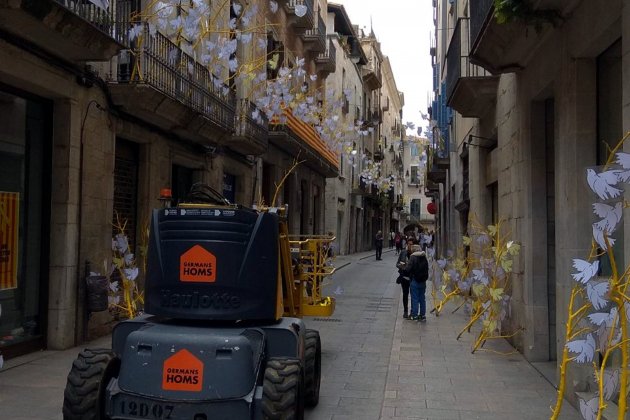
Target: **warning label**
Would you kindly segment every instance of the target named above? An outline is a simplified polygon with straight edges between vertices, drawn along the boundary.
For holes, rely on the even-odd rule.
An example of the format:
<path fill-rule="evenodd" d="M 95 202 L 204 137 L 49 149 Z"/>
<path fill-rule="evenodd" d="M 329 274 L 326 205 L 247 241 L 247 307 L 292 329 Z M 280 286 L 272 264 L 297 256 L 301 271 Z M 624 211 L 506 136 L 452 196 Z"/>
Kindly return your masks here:
<path fill-rule="evenodd" d="M 197 392 L 202 390 L 203 374 L 203 363 L 187 350 L 183 349 L 164 361 L 163 368 L 163 374 L 162 389 L 166 390 L 183 391 L 190 391 Z"/>
<path fill-rule="evenodd" d="M 216 281 L 216 257 L 211 253 L 199 245 L 195 245 L 190 249 L 180 256 L 180 281 L 185 282 L 202 282 L 211 283 Z"/>

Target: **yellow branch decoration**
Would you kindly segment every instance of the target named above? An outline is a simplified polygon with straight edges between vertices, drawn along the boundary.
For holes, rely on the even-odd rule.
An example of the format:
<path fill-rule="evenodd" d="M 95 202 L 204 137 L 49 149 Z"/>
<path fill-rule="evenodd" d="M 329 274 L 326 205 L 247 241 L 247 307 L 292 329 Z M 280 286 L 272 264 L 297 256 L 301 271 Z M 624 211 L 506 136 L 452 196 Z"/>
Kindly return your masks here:
<path fill-rule="evenodd" d="M 502 333 L 502 322 L 508 317 L 510 310 L 511 275 L 513 267 L 513 259 L 520 251 L 520 245 L 509 239 L 509 234 L 505 234 L 501 221 L 496 225 L 484 226 L 473 217 L 470 222 L 469 234 L 463 237 L 462 243 L 466 247 L 459 250 L 457 257 L 451 255 L 445 259 L 431 260 L 432 277 L 434 286 L 432 294 L 434 305 L 432 312 L 439 315 L 448 301 L 456 299 L 462 300 L 453 312 L 464 306 L 470 310 L 470 319 L 457 336 L 458 340 L 466 331 L 470 332 L 473 326 L 479 323 L 481 327 L 472 347 L 473 353 L 483 347 L 487 340 L 512 337 L 520 332 L 520 327 L 508 334 Z M 438 298 L 439 293 L 443 298 Z"/>
<path fill-rule="evenodd" d="M 128 237 L 126 233 L 127 221 L 121 221 L 118 213 L 115 213 L 116 222 L 113 225 L 116 233 L 112 240 L 112 259 L 111 268 L 107 270 L 110 283 L 109 308 L 115 317 L 131 319 L 139 315 L 144 304 L 144 296 L 138 284 L 138 280 L 140 272 L 136 263 L 136 259 L 129 243 Z M 145 237 L 143 234 L 143 241 Z"/>
<path fill-rule="evenodd" d="M 628 365 L 630 361 L 629 349 L 628 320 L 630 313 L 630 300 L 626 291 L 630 280 L 630 264 L 620 271 L 614 251 L 615 234 L 622 225 L 623 210 L 629 206 L 623 196 L 625 184 L 630 183 L 630 154 L 621 152 L 623 144 L 630 136 L 629 131 L 615 147 L 609 150 L 609 156 L 605 165 L 598 169 L 587 168 L 587 183 L 599 200 L 591 206 L 598 221 L 592 224 L 593 237 L 591 249 L 587 260 L 573 259 L 573 266 L 576 272 L 572 274 L 574 283 L 569 304 L 564 347 L 560 364 L 560 378 L 556 403 L 551 416 L 551 420 L 556 420 L 561 413 L 566 386 L 567 372 L 572 362 L 592 365 L 596 393 L 589 397 L 580 397 L 579 402 L 582 418 L 589 420 L 601 420 L 605 411 L 608 419 L 613 414 L 606 409 L 615 407 L 611 402 L 617 402 L 617 418 L 621 420 L 626 418 L 628 392 Z"/>

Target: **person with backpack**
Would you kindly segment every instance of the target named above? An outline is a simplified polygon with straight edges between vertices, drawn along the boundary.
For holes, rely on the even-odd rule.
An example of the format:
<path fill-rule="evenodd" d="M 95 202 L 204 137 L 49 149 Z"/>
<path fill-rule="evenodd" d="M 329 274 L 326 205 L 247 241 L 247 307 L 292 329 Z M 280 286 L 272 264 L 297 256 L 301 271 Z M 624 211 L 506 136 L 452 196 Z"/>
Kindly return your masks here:
<path fill-rule="evenodd" d="M 428 277 L 428 261 L 425 252 L 414 242 L 412 248 L 412 252 L 404 271 L 408 274 L 411 280 L 410 284 L 411 298 L 411 313 L 408 319 L 422 322 L 426 322 L 426 300 L 425 296 L 426 288 L 426 284 Z"/>
<path fill-rule="evenodd" d="M 403 318 L 408 319 L 409 317 L 408 304 L 409 300 L 410 280 L 409 274 L 405 270 L 406 266 L 409 262 L 412 252 L 412 247 L 413 243 L 409 241 L 405 250 L 400 251 L 396 266 L 398 269 L 399 275 L 396 281 L 396 283 L 401 285 L 403 296 L 403 303 L 404 313 Z M 402 238 L 401 238 L 399 234 L 397 245 L 397 251 Z"/>

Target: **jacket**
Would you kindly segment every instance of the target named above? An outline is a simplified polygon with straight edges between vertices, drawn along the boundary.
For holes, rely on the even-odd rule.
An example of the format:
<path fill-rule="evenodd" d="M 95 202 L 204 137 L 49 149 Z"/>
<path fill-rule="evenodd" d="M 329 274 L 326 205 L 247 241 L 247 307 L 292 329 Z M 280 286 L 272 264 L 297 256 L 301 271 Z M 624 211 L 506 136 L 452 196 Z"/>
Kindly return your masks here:
<path fill-rule="evenodd" d="M 409 254 L 407 250 L 406 249 L 402 251 L 401 251 L 398 257 L 397 261 L 396 266 L 400 275 L 401 276 L 407 280 L 410 280 L 409 275 L 405 270 L 406 266 L 409 262 L 408 258 Z"/>
<path fill-rule="evenodd" d="M 426 255 L 424 251 L 414 251 L 411 255 L 405 271 L 408 273 L 412 280 L 419 282 L 426 282 L 428 279 L 428 261 Z"/>

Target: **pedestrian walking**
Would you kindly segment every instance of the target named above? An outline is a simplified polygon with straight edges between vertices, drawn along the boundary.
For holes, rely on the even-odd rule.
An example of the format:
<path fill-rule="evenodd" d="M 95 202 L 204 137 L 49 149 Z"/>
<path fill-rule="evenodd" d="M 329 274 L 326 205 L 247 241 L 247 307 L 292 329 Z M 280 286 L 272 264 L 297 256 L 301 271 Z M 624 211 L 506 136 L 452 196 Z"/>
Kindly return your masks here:
<path fill-rule="evenodd" d="M 396 232 L 395 239 L 394 239 L 396 250 L 396 255 L 398 255 L 401 253 L 403 246 L 403 240 L 402 236 L 400 232 Z"/>
<path fill-rule="evenodd" d="M 393 249 L 394 245 L 395 233 L 393 229 L 392 229 L 389 235 L 389 249 Z"/>
<path fill-rule="evenodd" d="M 425 252 L 421 250 L 420 246 L 414 242 L 412 246 L 412 252 L 408 264 L 406 264 L 405 273 L 409 274 L 411 281 L 410 285 L 411 299 L 411 311 L 409 319 L 424 322 L 426 321 L 426 300 L 425 296 L 426 288 L 426 282 L 428 278 L 428 261 Z"/>
<path fill-rule="evenodd" d="M 404 311 L 403 318 L 407 319 L 409 316 L 408 305 L 409 299 L 410 281 L 411 283 L 410 275 L 406 271 L 406 267 L 409 262 L 412 252 L 412 242 L 407 242 L 407 248 L 401 251 L 397 260 L 396 266 L 398 269 L 399 276 L 397 278 L 396 282 L 401 285 L 403 296 L 403 305 Z"/>
<path fill-rule="evenodd" d="M 381 260 L 383 244 L 383 236 L 382 231 L 379 230 L 376 234 L 375 239 L 376 259 L 377 260 Z"/>

